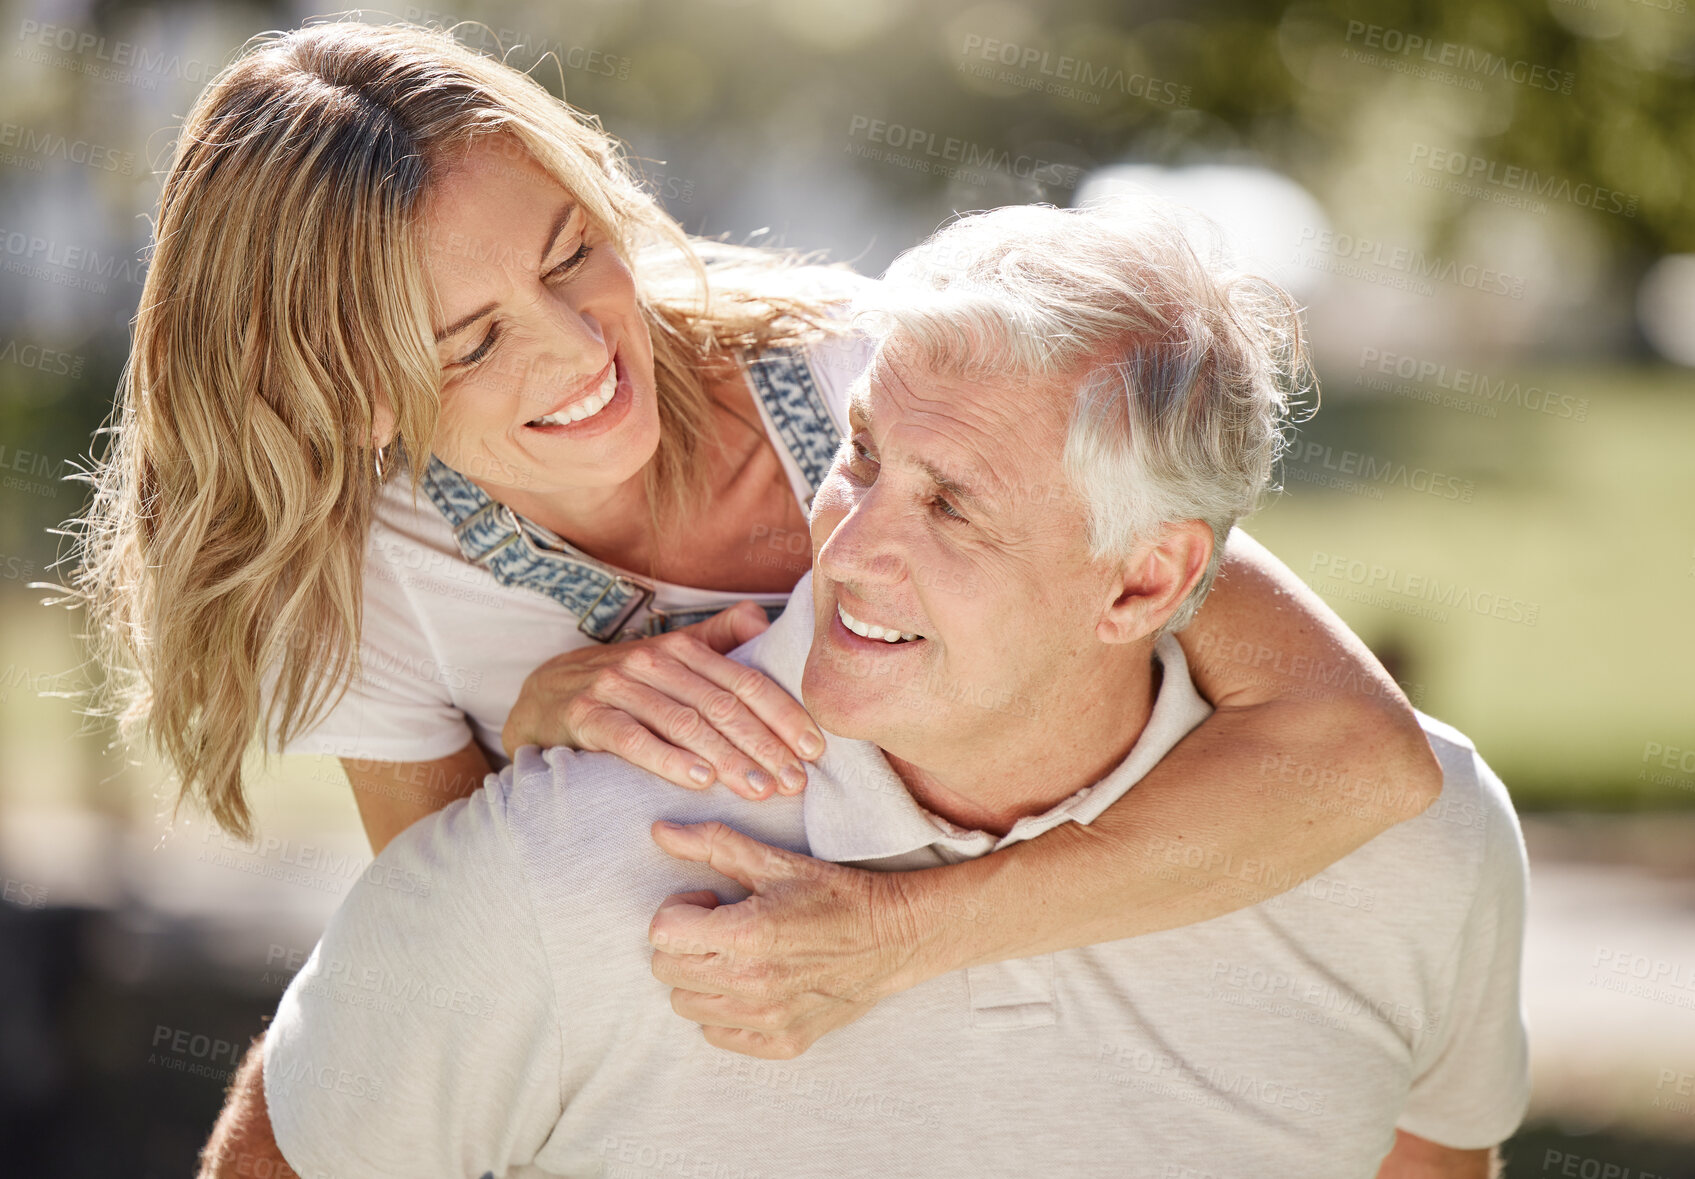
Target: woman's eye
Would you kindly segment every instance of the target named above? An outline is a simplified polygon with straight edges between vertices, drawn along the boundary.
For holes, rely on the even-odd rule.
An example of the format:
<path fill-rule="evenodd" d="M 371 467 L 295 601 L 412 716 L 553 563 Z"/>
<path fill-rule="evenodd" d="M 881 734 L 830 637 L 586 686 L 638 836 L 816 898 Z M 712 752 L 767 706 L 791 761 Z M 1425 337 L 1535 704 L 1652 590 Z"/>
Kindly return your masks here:
<path fill-rule="evenodd" d="M 498 325 L 491 325 L 488 333 L 480 345 L 474 350 L 454 363 L 459 367 L 469 367 L 473 366 L 486 357 L 493 347 L 499 336 L 499 330 Z"/>
<path fill-rule="evenodd" d="M 585 242 L 572 255 L 549 272 L 548 278 L 559 278 L 575 271 L 587 259 L 591 252 L 591 247 Z"/>

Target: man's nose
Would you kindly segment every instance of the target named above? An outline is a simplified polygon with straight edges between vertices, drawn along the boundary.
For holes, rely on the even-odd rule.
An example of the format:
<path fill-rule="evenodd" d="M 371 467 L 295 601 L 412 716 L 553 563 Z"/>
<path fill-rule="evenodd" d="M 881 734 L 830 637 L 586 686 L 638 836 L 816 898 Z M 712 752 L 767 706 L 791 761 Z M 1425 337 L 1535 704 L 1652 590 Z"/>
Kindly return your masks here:
<path fill-rule="evenodd" d="M 824 575 L 834 581 L 866 585 L 890 585 L 904 579 L 906 568 L 904 529 L 894 516 L 891 498 L 873 486 L 835 523 L 817 552 L 816 565 Z"/>

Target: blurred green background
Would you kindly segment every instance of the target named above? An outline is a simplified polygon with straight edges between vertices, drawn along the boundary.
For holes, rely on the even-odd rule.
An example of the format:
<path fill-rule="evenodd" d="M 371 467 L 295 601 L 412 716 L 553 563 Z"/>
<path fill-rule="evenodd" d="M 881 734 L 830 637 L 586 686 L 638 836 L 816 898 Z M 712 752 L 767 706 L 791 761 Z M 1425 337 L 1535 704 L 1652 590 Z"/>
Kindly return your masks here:
<path fill-rule="evenodd" d="M 1665 1076 L 1695 1072 L 1695 1012 L 1598 993 L 1580 977 L 1606 939 L 1695 968 L 1695 622 L 1695 406 L 1688 365 L 1695 363 L 1695 16 L 1683 0 L 1439 0 L 1433 3 L 1107 3 L 1061 0 L 979 4 L 920 0 L 571 0 L 391 8 L 386 17 L 480 24 L 460 36 L 502 51 L 618 134 L 662 201 L 691 231 L 826 251 L 872 275 L 956 211 L 1030 200 L 1066 205 L 1130 179 L 1197 203 L 1305 303 L 1323 386 L 1323 409 L 1300 428 L 1276 498 L 1248 525 L 1372 644 L 1419 706 L 1470 734 L 1526 812 L 1536 886 L 1529 997 L 1537 1056 L 1537 1103 L 1510 1174 L 1557 1174 L 1569 1157 L 1687 1176 L 1695 1116 Z M 180 1173 L 208 1126 L 220 1085 L 155 1062 L 148 1041 L 159 1026 L 251 1036 L 346 880 L 276 881 L 274 850 L 227 848 L 192 814 L 170 823 L 168 786 L 157 766 L 108 747 L 112 735 L 59 696 L 85 680 L 72 615 L 38 605 L 59 545 L 49 530 L 80 510 L 81 485 L 61 481 L 93 444 L 124 362 L 149 222 L 177 119 L 246 38 L 326 12 L 302 5 L 8 3 L 0 6 L 0 776 L 0 926 L 18 977 L 0 1011 L 0 1154 L 61 1174 Z M 258 809 L 266 835 L 359 852 L 364 843 L 337 768 L 304 760 L 267 769 Z"/>

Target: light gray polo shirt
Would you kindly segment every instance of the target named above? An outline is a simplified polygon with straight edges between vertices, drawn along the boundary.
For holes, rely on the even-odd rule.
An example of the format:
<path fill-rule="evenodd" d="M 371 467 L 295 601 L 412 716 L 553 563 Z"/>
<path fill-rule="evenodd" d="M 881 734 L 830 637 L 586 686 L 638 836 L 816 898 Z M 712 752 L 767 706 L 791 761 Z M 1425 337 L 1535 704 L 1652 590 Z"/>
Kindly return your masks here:
<path fill-rule="evenodd" d="M 284 998 L 265 1042 L 265 1089 L 278 1145 L 302 1176 L 562 1175 L 732 1179 L 845 1175 L 920 1176 L 1052 1175 L 1218 1179 L 1373 1176 L 1398 1127 L 1458 1148 L 1493 1145 L 1517 1127 L 1529 1094 L 1519 988 L 1525 881 L 1523 843 L 1503 787 L 1460 733 L 1423 718 L 1446 775 L 1439 802 L 1280 898 L 1185 929 L 950 973 L 888 999 L 793 1062 L 765 1062 L 710 1047 L 649 972 L 648 921 L 666 894 L 710 887 L 728 902 L 746 893 L 701 865 L 672 860 L 651 842 L 650 822 L 720 820 L 775 845 L 837 861 L 900 869 L 965 859 L 1068 821 L 1090 822 L 1207 715 L 1175 640 L 1158 644 L 1163 674 L 1150 721 L 1127 757 L 1110 775 L 1000 838 L 958 828 L 918 807 L 874 745 L 831 737 L 803 795 L 750 803 L 724 790 L 685 792 L 610 755 L 527 748 L 498 779 L 394 839 L 350 893 Z M 733 653 L 797 695 L 813 626 L 809 578 L 771 629 Z M 1300 768 L 1268 764 L 1266 787 L 1303 789 Z M 1204 842 L 1169 849 L 1171 870 L 1193 869 Z M 1248 860 L 1227 869 L 1245 879 L 1269 870 Z M 954 919 L 982 916 L 966 899 Z"/>

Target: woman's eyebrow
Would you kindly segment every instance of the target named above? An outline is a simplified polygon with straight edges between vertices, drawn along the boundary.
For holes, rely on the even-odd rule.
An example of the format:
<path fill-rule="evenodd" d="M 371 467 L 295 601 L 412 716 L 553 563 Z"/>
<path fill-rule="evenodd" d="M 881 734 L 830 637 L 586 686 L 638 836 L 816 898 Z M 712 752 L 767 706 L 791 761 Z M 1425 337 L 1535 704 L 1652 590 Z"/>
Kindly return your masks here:
<path fill-rule="evenodd" d="M 496 309 L 498 303 L 490 302 L 435 333 L 435 342 L 439 344 L 457 334 Z M 576 212 L 577 206 L 575 202 L 567 201 L 555 218 L 546 241 L 540 254 L 540 259 L 544 261 L 552 251 L 560 234 Z"/>
<path fill-rule="evenodd" d="M 497 303 L 491 302 L 436 333 L 435 342 L 440 343 L 464 330 L 477 320 L 489 314 L 496 308 Z"/>
<path fill-rule="evenodd" d="M 551 230 L 538 259 L 538 265 L 550 255 L 560 234 L 571 219 L 577 209 L 577 203 L 568 199 L 555 218 Z"/>

